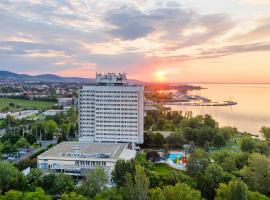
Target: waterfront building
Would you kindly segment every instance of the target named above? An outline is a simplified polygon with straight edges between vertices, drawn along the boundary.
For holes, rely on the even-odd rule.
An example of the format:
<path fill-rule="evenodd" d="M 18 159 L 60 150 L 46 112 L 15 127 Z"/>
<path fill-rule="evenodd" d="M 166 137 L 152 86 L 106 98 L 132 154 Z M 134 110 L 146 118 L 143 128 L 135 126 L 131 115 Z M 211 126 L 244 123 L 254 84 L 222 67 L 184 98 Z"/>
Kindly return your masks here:
<path fill-rule="evenodd" d="M 96 84 L 91 86 L 84 86 L 80 89 L 78 102 L 79 116 L 78 124 L 79 126 L 79 141 L 82 142 L 115 143 L 143 143 L 144 109 L 144 87 L 139 85 L 129 85 L 127 81 L 126 74 L 118 74 L 112 73 L 104 74 L 96 73 Z"/>
<path fill-rule="evenodd" d="M 86 172 L 98 166 L 102 167 L 108 173 L 109 177 L 114 168 L 115 164 L 119 159 L 128 160 L 134 159 L 136 155 L 136 151 L 128 148 L 128 144 L 124 144 L 108 143 L 104 144 L 98 143 L 90 143 L 68 142 L 62 142 L 37 157 L 37 167 L 43 170 L 53 172 L 62 172 L 74 176 L 84 176 Z"/>

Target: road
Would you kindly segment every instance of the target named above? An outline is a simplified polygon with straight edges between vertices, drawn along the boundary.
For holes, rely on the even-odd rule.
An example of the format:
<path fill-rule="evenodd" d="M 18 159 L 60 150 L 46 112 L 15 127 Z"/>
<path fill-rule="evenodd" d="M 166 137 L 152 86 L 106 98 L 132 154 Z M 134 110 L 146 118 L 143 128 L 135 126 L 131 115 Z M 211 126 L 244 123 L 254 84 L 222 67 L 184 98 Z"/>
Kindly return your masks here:
<path fill-rule="evenodd" d="M 13 161 L 14 165 L 16 163 L 18 163 L 23 160 L 37 152 L 41 150 L 46 148 L 48 145 L 52 144 L 56 145 L 54 144 L 57 144 L 57 141 L 55 140 L 51 140 L 47 141 L 40 141 L 36 143 L 40 143 L 41 145 L 40 147 L 35 149 L 31 152 L 29 152 L 17 159 Z"/>

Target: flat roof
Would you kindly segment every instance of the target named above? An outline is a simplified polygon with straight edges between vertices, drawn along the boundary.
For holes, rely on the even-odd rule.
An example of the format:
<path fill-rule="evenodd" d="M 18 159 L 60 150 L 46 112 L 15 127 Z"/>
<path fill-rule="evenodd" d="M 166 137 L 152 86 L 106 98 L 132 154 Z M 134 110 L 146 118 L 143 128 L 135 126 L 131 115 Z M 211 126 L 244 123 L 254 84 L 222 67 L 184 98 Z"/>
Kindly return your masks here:
<path fill-rule="evenodd" d="M 45 152 L 38 156 L 39 157 L 46 157 L 63 158 L 61 159 L 68 158 L 73 158 L 104 159 L 118 159 L 122 152 L 126 149 L 128 144 L 110 143 L 91 143 L 71 142 L 62 142 Z"/>

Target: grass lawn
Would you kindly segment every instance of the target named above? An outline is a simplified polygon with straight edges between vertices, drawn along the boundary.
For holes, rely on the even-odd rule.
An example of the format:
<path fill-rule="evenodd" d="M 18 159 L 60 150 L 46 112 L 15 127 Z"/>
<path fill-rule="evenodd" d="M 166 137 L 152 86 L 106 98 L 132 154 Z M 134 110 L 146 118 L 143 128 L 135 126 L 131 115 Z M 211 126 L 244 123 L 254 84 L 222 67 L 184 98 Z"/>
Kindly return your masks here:
<path fill-rule="evenodd" d="M 153 171 L 155 171 L 161 174 L 165 174 L 169 173 L 173 171 L 178 172 L 180 172 L 180 170 L 177 170 L 172 168 L 166 164 L 164 163 L 157 163 L 159 164 L 155 164 L 153 168 Z"/>
<path fill-rule="evenodd" d="M 19 99 L 5 98 L 0 98 L 0 110 L 6 107 L 8 107 L 12 110 L 12 107 L 9 107 L 9 102 L 10 103 L 14 103 L 15 105 L 19 105 L 23 107 L 21 108 L 32 109 L 47 109 L 53 106 L 56 103 L 45 101 L 23 100 Z M 16 109 L 16 107 L 13 108 Z"/>
<path fill-rule="evenodd" d="M 162 163 L 157 163 L 159 164 L 154 164 L 153 168 L 150 168 L 154 171 L 158 173 L 164 174 L 169 173 L 172 171 L 178 171 L 179 173 L 179 170 L 174 169 L 167 165 L 168 164 Z M 137 154 L 136 159 L 138 162 L 142 164 L 142 163 L 146 162 L 146 154 Z"/>
<path fill-rule="evenodd" d="M 144 153 L 138 153 L 136 157 L 136 160 L 140 163 L 146 162 L 146 154 Z"/>

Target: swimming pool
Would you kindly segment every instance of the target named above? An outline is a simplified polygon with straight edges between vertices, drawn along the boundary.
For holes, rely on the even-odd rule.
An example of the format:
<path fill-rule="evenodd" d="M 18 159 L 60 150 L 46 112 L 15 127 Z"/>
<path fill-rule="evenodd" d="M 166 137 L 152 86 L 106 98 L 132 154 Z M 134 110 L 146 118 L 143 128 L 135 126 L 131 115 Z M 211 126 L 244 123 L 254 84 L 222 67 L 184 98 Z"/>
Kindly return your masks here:
<path fill-rule="evenodd" d="M 178 151 L 180 152 L 174 151 L 176 152 L 169 152 L 167 156 L 166 162 L 170 167 L 181 170 L 186 170 L 186 162 L 187 154 L 186 156 L 185 152 L 182 152 Z"/>
<path fill-rule="evenodd" d="M 167 155 L 167 159 L 173 160 L 177 159 L 175 158 L 182 159 L 184 157 L 184 153 L 182 152 L 171 152 Z"/>

